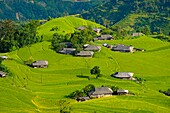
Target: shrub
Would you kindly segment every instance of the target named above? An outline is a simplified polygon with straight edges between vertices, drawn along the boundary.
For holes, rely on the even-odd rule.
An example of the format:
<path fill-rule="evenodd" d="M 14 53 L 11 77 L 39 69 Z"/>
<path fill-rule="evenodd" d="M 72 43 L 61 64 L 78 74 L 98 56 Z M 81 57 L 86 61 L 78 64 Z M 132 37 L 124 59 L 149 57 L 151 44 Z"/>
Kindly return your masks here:
<path fill-rule="evenodd" d="M 170 96 L 170 89 L 169 89 L 166 91 L 159 90 L 159 92 L 163 93 L 168 96 Z"/>

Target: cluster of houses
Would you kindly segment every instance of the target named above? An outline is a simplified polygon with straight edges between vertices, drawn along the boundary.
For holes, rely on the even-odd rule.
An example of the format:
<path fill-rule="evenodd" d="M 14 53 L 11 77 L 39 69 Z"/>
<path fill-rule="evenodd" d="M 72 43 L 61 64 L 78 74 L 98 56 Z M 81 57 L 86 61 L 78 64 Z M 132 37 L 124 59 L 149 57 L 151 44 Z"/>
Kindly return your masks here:
<path fill-rule="evenodd" d="M 95 98 L 99 98 L 112 96 L 114 93 L 112 89 L 108 87 L 97 87 L 99 88 L 95 88 L 88 93 L 88 96 L 84 97 L 79 97 L 75 99 L 80 102 L 83 101 L 89 100 Z M 118 89 L 116 92 L 117 95 L 124 95 L 129 94 L 129 91 L 127 90 L 122 89 Z"/>
<path fill-rule="evenodd" d="M 86 44 L 83 46 L 83 50 L 78 52 L 79 53 L 75 53 L 77 49 L 73 48 L 71 42 L 63 42 L 59 44 L 61 44 L 65 45 L 65 48 L 61 48 L 63 49 L 59 51 L 59 53 L 64 54 L 71 54 L 76 56 L 85 57 L 93 57 L 94 53 L 94 52 L 102 50 L 100 46 L 98 46 Z M 111 88 L 107 87 L 97 87 L 99 88 L 95 88 L 89 92 L 87 97 L 79 97 L 75 99 L 78 101 L 84 101 L 89 100 L 94 98 L 98 98 L 111 96 L 115 93 Z M 122 44 L 114 45 L 115 46 L 109 45 L 105 43 L 105 44 L 102 45 L 108 48 L 112 48 L 110 49 L 114 51 L 129 52 L 134 52 L 134 49 L 136 49 L 132 46 L 126 46 Z M 133 78 L 134 73 L 130 72 L 117 72 L 111 75 L 112 77 L 120 79 L 135 80 L 135 78 Z M 35 61 L 30 65 L 34 68 L 47 68 L 49 63 L 48 62 L 47 60 L 39 60 Z M 105 35 L 101 35 L 98 37 L 93 39 L 96 40 L 111 40 L 113 39 L 112 35 L 106 34 Z M 118 89 L 116 92 L 117 95 L 124 95 L 129 94 L 129 91 L 124 89 Z M 101 29 L 99 28 L 94 28 L 93 30 L 98 34 L 100 33 Z M 0 71 L 0 77 L 5 77 L 7 73 Z M 85 30 L 86 28 L 85 26 L 81 26 L 76 29 L 80 30 Z M 0 58 L 4 60 L 8 59 L 8 57 L 6 56 L 0 56 Z M 140 33 L 134 33 L 133 36 L 139 36 L 142 34 Z"/>
<path fill-rule="evenodd" d="M 132 45 L 128 46 L 121 44 L 115 45 L 111 45 L 104 43 L 103 46 L 109 48 L 113 51 L 127 52 L 131 52 L 132 53 L 136 51 L 146 51 L 143 49 L 136 48 L 133 46 Z"/>
<path fill-rule="evenodd" d="M 85 57 L 93 57 L 94 53 L 94 52 L 102 50 L 101 49 L 101 47 L 99 46 L 92 45 L 86 44 L 82 47 L 83 49 L 84 50 L 77 52 L 79 53 L 74 53 L 76 52 L 76 48 L 72 48 L 72 46 L 71 42 L 63 42 L 60 44 L 65 44 L 66 48 L 61 48 L 63 49 L 59 51 L 59 53 L 64 54 L 71 54 L 76 56 Z"/>
<path fill-rule="evenodd" d="M 95 88 L 91 91 L 89 93 L 87 97 L 79 97 L 75 99 L 80 102 L 83 101 L 89 100 L 95 98 L 99 98 L 106 97 L 110 96 L 115 95 L 115 91 L 114 93 L 111 88 L 107 87 L 98 87 L 100 88 Z M 121 79 L 134 80 L 136 79 L 134 78 L 133 77 L 134 73 L 130 72 L 117 72 L 111 75 L 111 76 L 115 78 Z M 124 89 L 118 89 L 116 92 L 117 95 L 125 95 L 129 94 L 129 91 Z"/>

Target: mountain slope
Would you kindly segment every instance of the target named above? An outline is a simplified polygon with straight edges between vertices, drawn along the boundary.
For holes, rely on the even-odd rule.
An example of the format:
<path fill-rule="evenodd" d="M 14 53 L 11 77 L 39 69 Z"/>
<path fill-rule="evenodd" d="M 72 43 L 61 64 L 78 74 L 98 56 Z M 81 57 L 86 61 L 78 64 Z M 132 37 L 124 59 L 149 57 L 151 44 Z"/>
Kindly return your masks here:
<path fill-rule="evenodd" d="M 81 14 L 83 18 L 92 20 L 104 25 L 107 26 L 113 25 L 122 20 L 124 21 L 126 17 L 133 17 L 131 16 L 127 16 L 132 14 L 140 16 L 134 18 L 134 25 L 132 28 L 136 30 L 138 30 L 146 25 L 148 25 L 150 28 L 152 32 L 158 32 L 160 31 L 167 35 L 169 34 L 169 28 L 170 30 L 169 24 L 170 26 L 169 18 L 170 12 L 169 14 L 169 9 L 170 1 L 163 0 L 143 0 L 145 1 L 137 0 L 119 0 L 117 1 L 113 0 L 109 0 L 109 1 L 101 5 L 99 5 Z M 123 24 L 122 24 L 121 27 L 127 27 L 122 25 L 125 25 Z M 131 25 L 129 24 L 127 25 L 131 27 Z M 141 15 L 145 15 L 145 17 L 143 16 Z"/>
<path fill-rule="evenodd" d="M 153 32 L 158 33 L 162 33 L 166 35 L 169 35 L 170 25 L 170 20 L 169 22 L 168 18 L 158 16 L 154 16 L 146 14 L 130 14 L 112 26 L 114 29 L 116 26 L 120 26 L 119 27 L 128 31 L 134 32 L 138 31 L 136 32 L 142 32 L 142 31 L 145 26 L 149 26 L 149 27 L 152 33 Z"/>
<path fill-rule="evenodd" d="M 59 17 L 65 15 L 72 14 L 76 14 L 82 12 L 82 10 L 86 10 L 93 7 L 93 5 L 97 4 L 102 1 L 100 0 L 94 0 L 87 2 L 72 2 L 61 0 L 11 0 L 3 0 L 5 1 L 0 1 L 0 19 L 6 19 L 19 20 L 36 19 L 45 19 L 49 17 L 47 16 L 55 17 Z"/>
<path fill-rule="evenodd" d="M 170 106 L 170 98 L 166 96 L 159 92 L 160 89 L 164 90 L 169 88 L 170 81 L 169 58 L 170 48 L 165 48 L 170 46 L 170 42 L 164 42 L 160 40 L 151 38 L 146 36 L 131 40 L 120 40 L 98 41 L 93 43 L 100 46 L 104 43 L 114 44 L 118 44 L 133 45 L 133 46 L 146 49 L 146 52 L 127 53 L 117 52 L 111 51 L 110 49 L 103 47 L 101 51 L 96 53 L 93 58 L 88 58 L 76 57 L 68 55 L 59 54 L 49 48 L 51 42 L 46 42 L 46 41 L 22 48 L 16 51 L 11 52 L 5 54 L 13 59 L 3 61 L 3 64 L 8 67 L 15 76 L 9 76 L 5 78 L 0 78 L 0 94 L 4 96 L 0 96 L 1 110 L 0 112 L 11 113 L 11 111 L 15 113 L 22 112 L 27 112 L 58 113 L 60 109 L 59 101 L 65 100 L 71 103 L 71 112 L 80 113 L 89 113 L 93 112 L 102 113 L 106 113 L 121 112 L 125 113 L 132 112 L 140 112 L 169 113 L 170 111 L 169 104 Z M 97 88 L 103 85 L 107 86 L 114 85 L 132 92 L 136 94 L 134 95 L 116 96 L 94 99 L 84 102 L 77 102 L 76 100 L 67 98 L 67 95 L 76 90 L 81 89 L 88 84 L 94 84 Z M 130 71 L 135 73 L 135 76 L 143 78 L 147 80 L 142 84 L 133 81 L 116 79 L 109 76 L 117 71 Z M 48 68 L 40 69 L 32 68 L 24 64 L 24 60 L 25 61 L 29 59 L 38 60 L 44 59 L 49 61 L 49 65 Z M 103 75 L 103 77 L 97 79 L 92 75 L 90 75 L 90 69 L 95 66 L 99 66 Z M 90 80 L 84 77 L 78 77 L 80 74 L 84 76 L 89 76 Z"/>
<path fill-rule="evenodd" d="M 73 33 L 75 29 L 79 27 L 80 26 L 88 26 L 86 27 L 91 26 L 93 28 L 100 27 L 98 28 L 102 28 L 104 26 L 95 23 L 88 20 L 85 20 L 81 18 L 79 18 L 72 16 L 68 16 L 64 17 L 53 19 L 49 21 L 43 25 L 42 25 L 39 27 L 37 32 L 39 33 L 37 34 L 41 36 L 42 34 L 44 38 L 44 40 L 48 40 L 52 38 L 52 36 L 54 33 L 58 33 L 63 35 L 69 33 Z M 53 29 L 57 28 L 58 29 L 53 31 L 53 30 L 51 29 L 55 28 Z"/>

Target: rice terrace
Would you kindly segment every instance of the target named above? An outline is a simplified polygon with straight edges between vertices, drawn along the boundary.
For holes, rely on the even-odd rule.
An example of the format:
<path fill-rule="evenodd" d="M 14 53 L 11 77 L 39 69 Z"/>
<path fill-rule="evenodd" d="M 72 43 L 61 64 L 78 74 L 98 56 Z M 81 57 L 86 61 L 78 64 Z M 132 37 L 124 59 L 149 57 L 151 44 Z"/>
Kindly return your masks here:
<path fill-rule="evenodd" d="M 0 53 L 0 56 L 6 56 L 9 58 L 2 61 L 2 64 L 8 68 L 12 74 L 5 77 L 0 78 L 0 112 L 5 113 L 32 113 L 36 112 L 49 113 L 57 113 L 64 109 L 65 109 L 72 113 L 149 113 L 170 113 L 170 97 L 160 92 L 160 90 L 165 91 L 170 87 L 170 42 L 160 40 L 144 34 L 131 39 L 101 40 L 88 42 L 92 45 L 100 46 L 101 50 L 94 53 L 93 57 L 80 57 L 72 55 L 60 54 L 52 49 L 51 41 L 55 31 L 49 31 L 53 28 L 57 27 L 57 33 L 62 34 L 73 33 L 75 29 L 82 25 L 88 26 L 90 25 L 94 28 L 100 27 L 102 29 L 104 26 L 75 17 L 64 17 L 51 20 L 44 24 L 38 27 L 38 35 L 44 35 L 43 40 L 37 43 L 23 47 L 14 51 L 4 53 Z M 104 86 L 116 86 L 120 89 L 128 90 L 131 94 L 119 95 L 114 95 L 106 97 L 90 99 L 90 100 L 79 102 L 75 99 L 69 98 L 69 95 L 74 91 L 82 89 L 89 84 L 93 84 L 97 88 Z M 146 51 L 125 52 L 113 51 L 109 48 L 103 46 L 105 43 L 109 45 L 115 45 L 122 44 L 144 49 Z M 141 78 L 145 81 L 139 82 L 135 80 L 119 79 L 112 76 L 115 72 L 133 72 L 135 78 Z M 40 60 L 45 60 L 49 62 L 47 68 L 34 68 L 25 64 L 25 61 L 37 61 Z M 97 77 L 89 72 L 95 66 L 100 67 L 100 71 L 101 77 L 95 78 Z"/>

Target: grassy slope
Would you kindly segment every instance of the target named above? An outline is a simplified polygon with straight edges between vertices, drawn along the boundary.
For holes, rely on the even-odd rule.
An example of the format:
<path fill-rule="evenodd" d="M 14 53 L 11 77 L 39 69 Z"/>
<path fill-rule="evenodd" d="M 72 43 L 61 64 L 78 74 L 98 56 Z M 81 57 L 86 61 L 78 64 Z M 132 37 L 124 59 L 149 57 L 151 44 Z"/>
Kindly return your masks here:
<path fill-rule="evenodd" d="M 78 113 L 83 112 L 81 113 L 93 112 L 95 111 L 103 113 L 122 112 L 158 112 L 156 113 L 162 112 L 166 113 L 170 112 L 170 98 L 158 92 L 159 88 L 165 90 L 169 88 L 170 80 L 170 72 L 169 68 L 170 60 L 169 61 L 170 53 L 170 43 L 160 41 L 152 38 L 147 37 L 143 37 L 131 40 L 100 41 L 94 43 L 100 45 L 104 43 L 116 44 L 121 43 L 129 45 L 133 45 L 136 47 L 143 48 L 147 50 L 146 52 L 126 53 L 114 52 L 106 48 L 102 47 L 101 52 L 95 54 L 94 58 L 84 58 L 76 57 L 65 55 L 58 54 L 49 49 L 50 42 L 44 42 L 33 45 L 30 47 L 26 47 L 14 52 L 8 53 L 8 56 L 14 60 L 7 60 L 2 63 L 9 67 L 12 72 L 16 75 L 14 80 L 10 77 L 2 79 L 0 77 L 1 90 L 0 94 L 4 96 L 0 97 L 1 102 L 0 110 L 6 112 L 11 112 L 12 109 L 15 112 L 19 112 L 24 109 L 25 112 L 33 112 L 37 111 L 46 112 L 59 112 L 58 100 L 63 99 L 68 99 L 64 97 L 69 94 L 74 90 L 83 88 L 86 84 L 94 84 L 95 86 L 108 85 L 116 85 L 122 88 L 127 89 L 136 94 L 135 96 L 116 96 L 98 99 L 91 100 L 86 102 L 79 103 L 75 101 L 70 99 L 73 112 Z M 136 83 L 132 81 L 123 80 L 119 80 L 109 76 L 116 71 L 131 71 L 135 73 L 135 76 L 144 77 L 147 81 L 143 85 Z M 38 60 L 45 59 L 49 61 L 49 67 L 46 69 L 34 69 L 24 65 L 23 61 L 27 60 L 32 57 L 34 60 Z M 90 75 L 89 70 L 96 65 L 100 66 L 102 73 L 104 77 L 97 79 Z M 80 78 L 76 76 L 81 74 L 85 75 L 83 76 L 91 76 L 91 81 L 86 78 Z M 11 85 L 15 83 L 15 86 Z"/>
<path fill-rule="evenodd" d="M 129 26 L 134 26 L 135 24 L 135 20 L 140 17 L 148 17 L 148 15 L 136 14 L 131 14 L 125 17 L 125 18 L 113 25 L 114 26 L 122 26 L 122 28 L 124 28 L 129 31 L 133 31 L 134 29 Z"/>
<path fill-rule="evenodd" d="M 38 33 L 39 35 L 43 35 L 44 36 L 44 40 L 48 40 L 51 39 L 53 34 L 56 33 L 63 34 L 63 35 L 65 34 L 74 32 L 74 30 L 80 26 L 90 26 L 94 28 L 97 27 L 104 27 L 100 25 L 90 21 L 82 19 L 83 18 L 79 18 L 72 16 L 67 16 L 65 17 L 57 18 L 50 21 L 43 25 L 38 28 Z M 53 28 L 56 28 L 54 27 L 58 27 L 58 30 L 56 31 L 49 31 Z"/>
<path fill-rule="evenodd" d="M 142 26 L 144 27 L 146 25 L 150 26 L 151 31 L 154 32 L 155 32 L 154 28 L 157 27 L 161 28 L 159 29 L 164 29 L 163 33 L 167 35 L 168 35 L 169 31 L 169 27 L 170 27 L 169 23 L 169 19 L 164 17 L 157 16 L 153 17 L 153 15 L 143 14 L 129 14 L 129 15 L 125 17 L 125 18 L 113 25 L 113 27 L 118 26 L 120 26 L 128 31 L 132 31 L 136 29 L 134 28 L 142 27 Z M 157 32 L 159 32 L 158 29 Z"/>

